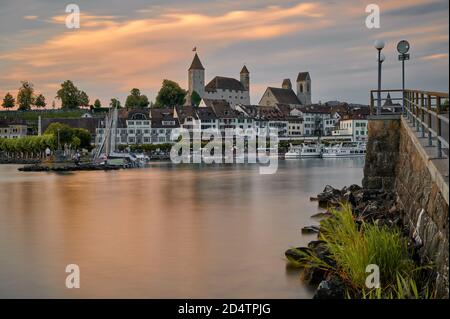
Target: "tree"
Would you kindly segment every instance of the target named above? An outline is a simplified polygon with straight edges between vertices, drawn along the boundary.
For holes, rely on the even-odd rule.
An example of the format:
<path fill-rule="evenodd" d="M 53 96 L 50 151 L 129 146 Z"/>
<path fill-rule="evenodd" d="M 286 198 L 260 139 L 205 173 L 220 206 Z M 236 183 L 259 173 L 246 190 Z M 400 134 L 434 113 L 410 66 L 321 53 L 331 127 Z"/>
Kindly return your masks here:
<path fill-rule="evenodd" d="M 57 139 L 59 134 L 59 141 L 61 145 L 67 144 L 71 145 L 75 147 L 79 147 L 89 149 L 91 148 L 91 134 L 86 129 L 78 128 L 73 128 L 68 125 L 57 122 L 54 122 L 48 126 L 44 133 L 45 134 L 53 134 Z M 76 142 L 77 145 L 72 144 Z M 74 139 L 75 137 L 79 140 Z"/>
<path fill-rule="evenodd" d="M 27 81 L 23 81 L 18 93 L 17 100 L 17 102 L 19 106 L 18 110 L 30 110 L 32 105 L 34 105 L 35 101 L 33 84 Z"/>
<path fill-rule="evenodd" d="M 191 95 L 191 104 L 194 106 L 198 107 L 202 99 L 201 98 L 199 94 L 195 91 L 193 91 Z"/>
<path fill-rule="evenodd" d="M 184 105 L 187 92 L 179 86 L 179 84 L 173 81 L 169 80 L 164 80 L 161 88 L 156 98 L 155 107 L 169 107 L 177 105 Z"/>
<path fill-rule="evenodd" d="M 121 104 L 119 100 L 115 98 L 112 98 L 110 102 L 110 107 L 121 108 Z"/>
<path fill-rule="evenodd" d="M 101 103 L 99 99 L 96 99 L 94 103 L 94 108 L 101 108 Z"/>
<path fill-rule="evenodd" d="M 8 92 L 5 96 L 3 100 L 2 106 L 6 109 L 13 108 L 15 105 L 15 100 L 13 96 Z"/>
<path fill-rule="evenodd" d="M 35 102 L 35 106 L 39 108 L 45 108 L 47 104 L 46 105 L 45 97 L 41 94 L 39 94 L 36 98 Z"/>
<path fill-rule="evenodd" d="M 85 107 L 89 106 L 89 98 L 87 94 L 83 91 L 81 91 L 74 85 L 72 81 L 66 79 L 61 85 L 61 89 L 58 90 L 56 98 L 61 99 L 61 105 L 63 109 L 75 109 L 81 106 Z"/>
<path fill-rule="evenodd" d="M 140 90 L 136 88 L 133 88 L 128 96 L 126 100 L 125 105 L 127 108 L 138 108 L 136 107 L 142 108 L 146 107 L 150 104 L 146 95 L 141 95 Z"/>
<path fill-rule="evenodd" d="M 79 100 L 78 100 L 80 108 L 81 107 L 88 107 L 89 105 L 89 98 L 87 94 L 83 91 L 80 91 L 79 94 Z"/>

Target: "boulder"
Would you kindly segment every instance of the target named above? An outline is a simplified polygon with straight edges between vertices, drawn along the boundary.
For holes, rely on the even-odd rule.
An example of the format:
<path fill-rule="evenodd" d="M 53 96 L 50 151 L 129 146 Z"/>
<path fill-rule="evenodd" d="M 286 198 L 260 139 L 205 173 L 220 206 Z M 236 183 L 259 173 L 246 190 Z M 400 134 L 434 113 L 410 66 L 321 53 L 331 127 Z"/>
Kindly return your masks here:
<path fill-rule="evenodd" d="M 344 299 L 346 295 L 346 287 L 344 283 L 340 278 L 335 275 L 329 275 L 325 280 L 321 281 L 312 299 Z"/>
<path fill-rule="evenodd" d="M 303 227 L 301 231 L 302 231 L 302 234 L 316 234 L 320 232 L 320 227 L 318 226 L 312 225 L 314 226 L 309 226 Z"/>

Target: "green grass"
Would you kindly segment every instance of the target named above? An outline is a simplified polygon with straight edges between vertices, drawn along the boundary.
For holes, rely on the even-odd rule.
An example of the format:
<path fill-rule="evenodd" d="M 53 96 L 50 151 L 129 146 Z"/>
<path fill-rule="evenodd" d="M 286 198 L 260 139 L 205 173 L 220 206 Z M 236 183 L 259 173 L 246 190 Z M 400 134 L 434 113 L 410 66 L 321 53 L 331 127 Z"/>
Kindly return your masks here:
<path fill-rule="evenodd" d="M 43 118 L 78 118 L 89 110 L 85 109 L 73 110 L 50 109 L 48 110 L 40 110 L 22 111 L 12 110 L 4 111 L 0 111 L 0 118 L 15 119 L 22 119 L 28 122 L 37 122 L 40 115 L 42 119 Z"/>
<path fill-rule="evenodd" d="M 339 209 L 332 211 L 332 217 L 322 220 L 319 238 L 325 242 L 331 254 L 331 258 L 336 262 L 336 267 L 327 264 L 309 252 L 297 251 L 303 257 L 297 261 L 297 266 L 310 267 L 316 267 L 336 273 L 346 284 L 349 290 L 349 296 L 358 296 L 364 298 L 408 298 L 433 296 L 433 289 L 426 280 L 421 280 L 422 285 L 419 289 L 415 281 L 419 279 L 417 275 L 419 269 L 413 261 L 408 250 L 407 240 L 403 236 L 401 230 L 397 228 L 380 227 L 373 224 L 357 224 L 350 207 L 343 204 Z M 379 267 L 381 288 L 367 290 L 366 285 L 366 280 L 370 273 L 366 272 L 366 266 L 374 264 Z"/>

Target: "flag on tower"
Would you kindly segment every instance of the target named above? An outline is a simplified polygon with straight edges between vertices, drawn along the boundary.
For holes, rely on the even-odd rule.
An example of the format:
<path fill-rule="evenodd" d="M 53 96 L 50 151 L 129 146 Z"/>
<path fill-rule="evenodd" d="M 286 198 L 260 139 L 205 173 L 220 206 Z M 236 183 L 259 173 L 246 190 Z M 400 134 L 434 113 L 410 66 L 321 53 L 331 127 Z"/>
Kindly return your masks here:
<path fill-rule="evenodd" d="M 192 51 L 195 52 L 197 51 L 197 47 L 195 45 Z"/>

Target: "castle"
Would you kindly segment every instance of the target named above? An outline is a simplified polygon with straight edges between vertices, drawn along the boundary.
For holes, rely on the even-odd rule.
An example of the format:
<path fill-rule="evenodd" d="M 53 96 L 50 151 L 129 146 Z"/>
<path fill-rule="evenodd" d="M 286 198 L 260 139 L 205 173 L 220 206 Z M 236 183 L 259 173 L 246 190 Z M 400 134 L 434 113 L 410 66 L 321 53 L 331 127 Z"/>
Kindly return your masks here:
<path fill-rule="evenodd" d="M 216 76 L 205 86 L 205 70 L 199 58 L 197 53 L 196 53 L 189 69 L 188 70 L 188 95 L 187 104 L 191 104 L 190 98 L 194 91 L 203 99 L 216 100 L 226 100 L 232 107 L 239 104 L 250 105 L 250 75 L 246 66 L 244 65 L 240 73 L 240 80 L 228 77 Z"/>

